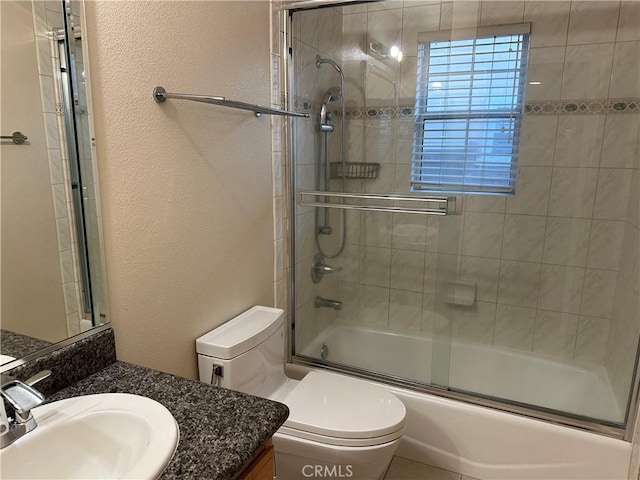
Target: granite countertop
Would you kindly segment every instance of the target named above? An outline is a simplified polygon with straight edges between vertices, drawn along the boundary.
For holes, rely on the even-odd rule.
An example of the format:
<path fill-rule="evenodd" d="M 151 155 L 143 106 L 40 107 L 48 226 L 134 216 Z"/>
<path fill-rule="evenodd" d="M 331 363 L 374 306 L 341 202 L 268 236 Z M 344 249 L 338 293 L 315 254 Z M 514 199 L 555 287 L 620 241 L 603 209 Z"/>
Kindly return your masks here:
<path fill-rule="evenodd" d="M 25 356 L 52 345 L 54 345 L 50 342 L 46 341 L 11 331 L 3 329 L 0 332 L 0 350 L 2 354 L 17 358 L 21 358 Z"/>
<path fill-rule="evenodd" d="M 102 393 L 128 393 L 141 395 L 155 400 L 164 405 L 175 417 L 180 429 L 180 438 L 176 453 L 160 478 L 164 479 L 231 480 L 284 422 L 288 415 L 288 408 L 283 404 L 179 377 L 123 362 L 116 362 L 102 370 L 52 395 L 47 401 L 54 401 L 75 396 Z"/>

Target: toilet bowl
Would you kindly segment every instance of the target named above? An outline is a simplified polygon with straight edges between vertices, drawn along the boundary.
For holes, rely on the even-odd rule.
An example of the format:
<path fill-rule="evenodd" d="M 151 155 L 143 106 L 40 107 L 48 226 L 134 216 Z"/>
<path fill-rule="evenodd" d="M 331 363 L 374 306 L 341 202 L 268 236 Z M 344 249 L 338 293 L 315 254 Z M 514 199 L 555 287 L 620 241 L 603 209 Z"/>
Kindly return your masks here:
<path fill-rule="evenodd" d="M 288 378 L 284 373 L 285 354 L 284 345 L 284 317 L 283 310 L 259 306 L 254 307 L 196 340 L 200 381 L 282 402 L 288 406 L 290 413 L 288 419 L 273 437 L 275 456 L 275 475 L 278 480 L 297 480 L 306 478 L 376 480 L 383 477 L 397 447 L 404 430 L 406 410 L 403 404 L 394 395 L 379 387 L 351 377 L 313 370 L 300 381 Z"/>

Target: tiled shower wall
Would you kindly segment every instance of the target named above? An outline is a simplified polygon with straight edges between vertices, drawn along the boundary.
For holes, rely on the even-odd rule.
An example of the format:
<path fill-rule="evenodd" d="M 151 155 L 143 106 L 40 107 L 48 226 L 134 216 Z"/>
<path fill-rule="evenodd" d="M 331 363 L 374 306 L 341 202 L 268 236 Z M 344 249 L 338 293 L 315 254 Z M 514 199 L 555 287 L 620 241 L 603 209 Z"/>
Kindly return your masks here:
<path fill-rule="evenodd" d="M 638 2 L 503 2 L 404 2 L 357 4 L 342 9 L 342 50 L 332 52 L 341 61 L 347 77 L 347 114 L 348 161 L 380 162 L 382 167 L 377 181 L 350 181 L 349 191 L 407 193 L 414 119 L 402 109 L 414 107 L 417 32 L 482 25 L 532 22 L 529 80 L 542 83 L 527 87 L 527 113 L 523 125 L 519 176 L 516 196 L 467 196 L 462 219 L 442 219 L 396 214 L 349 214 L 348 245 L 340 260 L 344 270 L 338 277 L 338 298 L 346 304 L 339 319 L 412 331 L 430 331 L 435 300 L 435 269 L 440 255 L 456 255 L 457 270 L 448 275 L 477 283 L 477 302 L 471 307 L 451 307 L 447 315 L 453 319 L 453 334 L 458 338 L 600 363 L 606 358 L 609 334 L 625 236 L 629 237 L 627 215 L 633 168 L 637 169 L 640 83 L 640 27 Z M 315 55 L 328 28 L 318 27 L 325 12 L 305 12 L 297 51 L 302 69 Z M 366 54 L 370 41 L 402 45 L 404 61 L 374 60 Z M 330 84 L 315 75 L 317 84 L 296 91 L 311 110 Z M 313 124 L 303 126 L 301 153 L 315 152 Z M 311 213 L 301 212 L 297 238 L 306 238 L 301 232 L 312 231 Z M 314 247 L 310 235 L 299 259 L 301 272 L 305 270 Z M 638 244 L 628 241 L 627 253 L 637 259 Z M 312 187 L 313 180 L 297 178 L 302 187 Z M 451 238 L 443 242 L 443 224 Z M 311 300 L 314 290 L 307 288 L 309 294 L 301 300 Z M 454 222 L 461 220 L 458 238 Z"/>

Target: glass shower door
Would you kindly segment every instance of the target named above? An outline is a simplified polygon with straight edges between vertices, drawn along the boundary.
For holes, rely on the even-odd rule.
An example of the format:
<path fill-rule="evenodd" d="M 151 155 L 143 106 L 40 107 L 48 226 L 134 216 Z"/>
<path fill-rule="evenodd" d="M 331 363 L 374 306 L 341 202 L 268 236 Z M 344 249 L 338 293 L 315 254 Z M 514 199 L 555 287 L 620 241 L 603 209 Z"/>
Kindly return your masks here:
<path fill-rule="evenodd" d="M 411 145 L 415 128 L 414 110 L 399 102 L 397 85 L 400 79 L 399 63 L 381 58 L 375 62 L 345 63 L 342 41 L 343 9 L 339 7 L 296 12 L 293 17 L 294 102 L 298 109 L 312 114 L 308 121 L 296 121 L 294 131 L 293 169 L 296 197 L 293 213 L 295 224 L 295 356 L 375 375 L 391 376 L 402 381 L 448 387 L 451 322 L 447 315 L 444 291 L 454 279 L 456 264 L 457 246 L 460 217 L 394 212 L 394 208 L 416 208 L 407 202 L 355 196 L 411 195 Z M 353 83 L 354 70 L 360 68 L 367 81 L 364 89 Z M 348 209 L 305 206 L 310 202 L 328 202 Z M 319 191 L 350 195 L 346 198 L 307 194 Z M 387 211 L 361 210 L 354 207 L 370 207 L 375 205 L 390 207 Z M 443 205 L 430 203 L 425 206 L 437 212 Z M 385 106 L 367 111 L 366 105 Z"/>
<path fill-rule="evenodd" d="M 435 181 L 447 184 L 457 161 L 474 162 L 461 176 L 472 184 L 482 172 L 494 191 L 466 191 L 461 216 L 434 216 L 387 212 L 328 209 L 295 205 L 295 356 L 423 388 L 439 386 L 458 398 L 495 405 L 584 427 L 584 421 L 616 428 L 626 425 L 633 391 L 640 326 L 639 140 L 640 108 L 638 37 L 640 18 L 627 2 L 583 2 L 566 2 L 549 12 L 532 1 L 496 12 L 494 2 L 429 2 L 374 2 L 296 11 L 292 17 L 293 97 L 296 107 L 312 114 L 309 122 L 296 122 L 292 155 L 296 190 L 405 195 Z M 445 63 L 447 75 L 464 63 L 472 73 L 488 62 L 508 70 L 491 74 L 484 89 L 429 76 Z M 479 121 L 476 108 L 496 92 L 499 100 L 491 121 Z M 452 162 L 441 161 L 437 180 L 419 172 L 434 166 L 433 158 L 417 161 L 426 152 L 436 157 L 454 153 Z M 428 101 L 439 107 L 469 107 L 455 119 L 435 118 Z M 446 142 L 458 130 L 466 131 L 465 151 Z M 586 28 L 587 17 L 610 19 L 601 29 Z M 443 99 L 457 88 L 464 90 L 464 100 Z M 547 28 L 559 18 L 569 19 L 555 32 Z M 326 274 L 315 284 L 312 278 L 318 269 Z M 316 201 L 351 202 L 315 196 Z M 501 82 L 509 80 L 512 96 Z"/>

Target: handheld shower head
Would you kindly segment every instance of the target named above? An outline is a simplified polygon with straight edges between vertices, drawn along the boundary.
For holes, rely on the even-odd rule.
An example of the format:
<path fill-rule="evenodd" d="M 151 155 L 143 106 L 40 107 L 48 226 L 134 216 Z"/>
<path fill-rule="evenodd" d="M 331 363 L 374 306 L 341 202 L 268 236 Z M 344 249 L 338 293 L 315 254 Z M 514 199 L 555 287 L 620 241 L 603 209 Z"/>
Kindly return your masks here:
<path fill-rule="evenodd" d="M 332 86 L 324 95 L 322 100 L 321 107 L 319 113 L 318 126 L 318 130 L 324 132 L 331 132 L 334 130 L 334 126 L 327 121 L 329 121 L 328 114 L 328 108 L 327 106 L 329 102 L 335 101 L 339 100 L 342 96 L 342 89 L 336 86 Z"/>
<path fill-rule="evenodd" d="M 330 102 L 336 101 L 340 99 L 342 95 L 342 90 L 339 88 L 341 87 L 333 86 L 329 88 L 329 89 L 325 94 L 322 101 L 323 104 L 326 104 Z"/>

